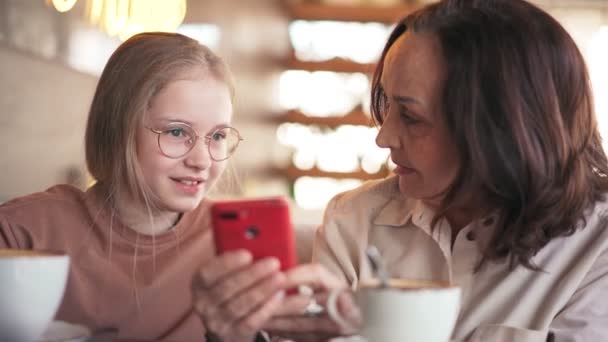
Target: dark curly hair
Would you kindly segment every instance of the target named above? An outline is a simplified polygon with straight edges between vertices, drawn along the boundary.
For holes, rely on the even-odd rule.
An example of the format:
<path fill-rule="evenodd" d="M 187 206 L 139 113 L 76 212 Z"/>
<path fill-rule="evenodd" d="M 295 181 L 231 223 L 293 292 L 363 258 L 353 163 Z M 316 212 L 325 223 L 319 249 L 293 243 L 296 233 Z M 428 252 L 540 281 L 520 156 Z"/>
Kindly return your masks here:
<path fill-rule="evenodd" d="M 484 202 L 502 211 L 498 227 L 484 253 L 484 261 L 508 258 L 512 266 L 519 264 L 536 270 L 530 259 L 552 239 L 570 235 L 585 224 L 585 214 L 603 195 L 607 188 L 608 161 L 602 147 L 595 117 L 589 78 L 583 57 L 572 38 L 556 20 L 537 7 L 522 0 L 445 0 L 420 9 L 398 22 L 385 46 L 372 81 L 371 113 L 377 124 L 382 124 L 387 102 L 386 96 L 380 83 L 384 60 L 389 49 L 398 38 L 407 31 L 432 33 L 438 38 L 447 67 L 447 77 L 442 96 L 443 114 L 457 147 L 462 166 L 455 180 L 447 190 L 434 222 L 443 216 L 449 208 L 454 206 L 459 194 L 475 191 L 480 193 Z"/>

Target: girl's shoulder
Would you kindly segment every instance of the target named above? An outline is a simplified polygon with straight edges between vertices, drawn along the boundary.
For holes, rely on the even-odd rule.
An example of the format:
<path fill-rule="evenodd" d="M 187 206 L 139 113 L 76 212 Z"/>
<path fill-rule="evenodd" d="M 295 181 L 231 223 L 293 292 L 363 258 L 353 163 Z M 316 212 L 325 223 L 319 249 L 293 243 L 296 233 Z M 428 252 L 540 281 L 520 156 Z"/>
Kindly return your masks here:
<path fill-rule="evenodd" d="M 31 194 L 8 201 L 0 206 L 0 246 L 12 248 L 63 250 L 67 240 L 71 237 L 79 238 L 84 231 L 83 226 L 90 226 L 92 222 L 89 207 L 87 206 L 86 193 L 79 189 L 69 185 L 56 185 L 45 191 Z"/>
<path fill-rule="evenodd" d="M 73 186 L 65 184 L 59 184 L 41 192 L 34 193 L 20 197 L 15 198 L 4 203 L 0 204 L 0 215 L 6 215 L 11 216 L 18 213 L 30 213 L 42 211 L 47 212 L 54 209 L 66 209 L 71 206 L 75 206 L 84 203 L 85 192 Z"/>

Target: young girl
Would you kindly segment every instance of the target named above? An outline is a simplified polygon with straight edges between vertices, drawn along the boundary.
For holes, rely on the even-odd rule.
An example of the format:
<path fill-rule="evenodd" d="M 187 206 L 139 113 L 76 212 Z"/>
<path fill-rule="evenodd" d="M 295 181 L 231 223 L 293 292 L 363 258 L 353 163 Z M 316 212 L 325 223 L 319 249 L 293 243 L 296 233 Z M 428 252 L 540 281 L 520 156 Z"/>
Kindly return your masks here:
<path fill-rule="evenodd" d="M 187 341 L 203 340 L 203 325 L 192 309 L 191 281 L 196 268 L 214 253 L 205 197 L 226 168 L 226 164 L 242 139 L 238 131 L 230 126 L 233 110 L 233 85 L 228 67 L 214 53 L 194 40 L 178 34 L 162 33 L 144 33 L 135 36 L 122 44 L 111 57 L 102 74 L 90 109 L 85 141 L 87 166 L 97 183 L 85 192 L 66 185 L 57 185 L 46 191 L 10 201 L 0 206 L 0 247 L 60 251 L 71 256 L 71 266 L 67 289 L 55 319 L 85 325 L 94 332 L 114 330 L 120 339 Z"/>

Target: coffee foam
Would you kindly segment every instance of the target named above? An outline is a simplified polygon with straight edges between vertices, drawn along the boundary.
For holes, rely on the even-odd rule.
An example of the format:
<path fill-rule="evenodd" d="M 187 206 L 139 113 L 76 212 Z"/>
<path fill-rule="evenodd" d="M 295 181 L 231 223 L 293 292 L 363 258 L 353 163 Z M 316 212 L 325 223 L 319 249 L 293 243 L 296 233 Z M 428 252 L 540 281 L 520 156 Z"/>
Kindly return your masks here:
<path fill-rule="evenodd" d="M 393 278 L 388 280 L 388 286 L 391 288 L 406 290 L 429 289 L 444 289 L 457 287 L 455 285 L 448 282 L 440 281 L 417 279 L 397 279 Z M 380 283 L 378 279 L 369 279 L 363 281 L 359 284 L 359 288 L 371 289 L 380 287 Z"/>
<path fill-rule="evenodd" d="M 0 258 L 21 257 L 48 257 L 61 256 L 63 254 L 44 251 L 27 250 L 17 249 L 0 249 Z"/>

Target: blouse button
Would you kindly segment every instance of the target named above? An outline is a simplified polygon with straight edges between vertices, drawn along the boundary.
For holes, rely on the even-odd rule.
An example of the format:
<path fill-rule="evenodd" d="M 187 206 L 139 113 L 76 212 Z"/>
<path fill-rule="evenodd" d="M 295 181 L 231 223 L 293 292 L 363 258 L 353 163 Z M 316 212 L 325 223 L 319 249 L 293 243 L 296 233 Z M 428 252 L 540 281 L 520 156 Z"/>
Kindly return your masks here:
<path fill-rule="evenodd" d="M 466 239 L 469 241 L 474 241 L 476 239 L 476 235 L 475 232 L 471 231 L 469 231 L 466 235 Z"/>
<path fill-rule="evenodd" d="M 490 217 L 486 219 L 482 223 L 486 226 L 492 225 L 495 221 L 493 217 Z"/>

